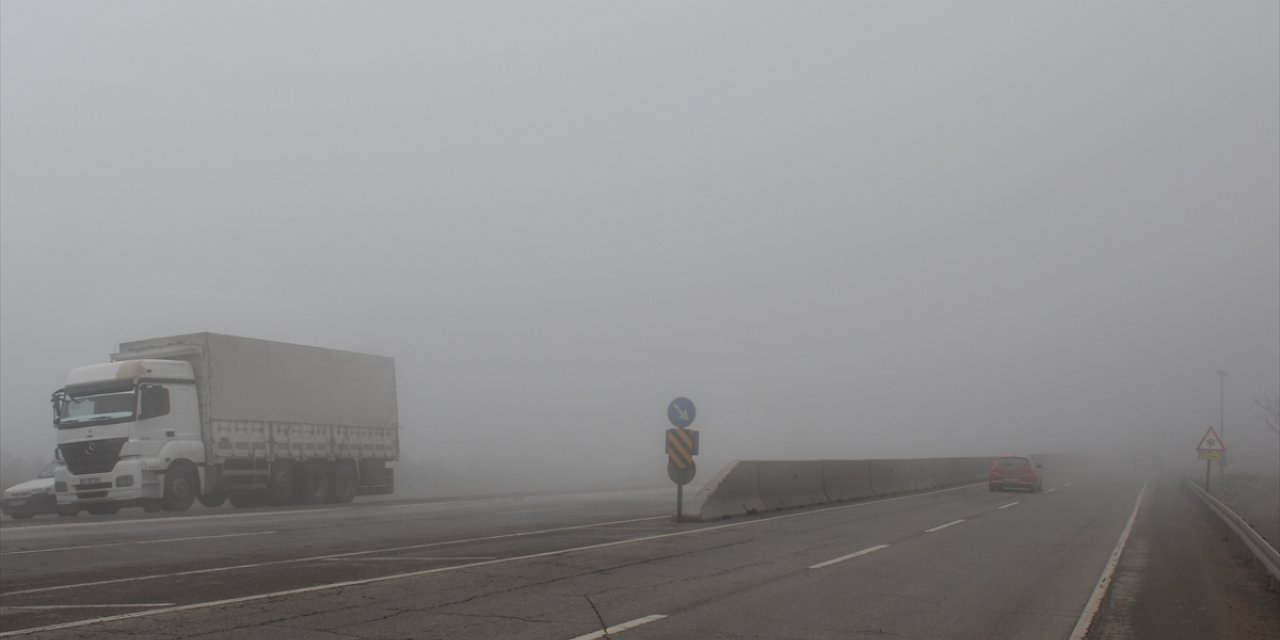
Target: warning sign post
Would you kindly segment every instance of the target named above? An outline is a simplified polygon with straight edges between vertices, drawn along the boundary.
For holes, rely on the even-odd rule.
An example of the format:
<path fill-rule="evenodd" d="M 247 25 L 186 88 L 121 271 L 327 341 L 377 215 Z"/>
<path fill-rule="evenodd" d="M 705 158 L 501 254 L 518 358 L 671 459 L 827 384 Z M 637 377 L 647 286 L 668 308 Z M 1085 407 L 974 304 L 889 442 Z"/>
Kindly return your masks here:
<path fill-rule="evenodd" d="M 1223 455 L 1226 451 L 1225 445 L 1213 426 L 1210 426 L 1203 436 L 1197 448 L 1198 457 L 1206 461 L 1206 472 L 1205 489 L 1207 493 L 1210 489 L 1210 474 L 1212 461 L 1217 460 L 1221 460 Z"/>

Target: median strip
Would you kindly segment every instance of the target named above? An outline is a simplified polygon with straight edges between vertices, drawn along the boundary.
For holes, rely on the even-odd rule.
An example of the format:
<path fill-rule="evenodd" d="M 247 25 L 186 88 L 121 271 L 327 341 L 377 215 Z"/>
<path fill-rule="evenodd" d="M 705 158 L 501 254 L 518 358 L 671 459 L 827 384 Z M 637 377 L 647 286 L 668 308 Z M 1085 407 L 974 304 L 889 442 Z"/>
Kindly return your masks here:
<path fill-rule="evenodd" d="M 849 554 L 820 563 L 809 567 L 809 569 L 819 569 L 841 562 L 864 555 L 889 547 L 890 545 L 886 544 L 882 544 L 871 547 Z"/>

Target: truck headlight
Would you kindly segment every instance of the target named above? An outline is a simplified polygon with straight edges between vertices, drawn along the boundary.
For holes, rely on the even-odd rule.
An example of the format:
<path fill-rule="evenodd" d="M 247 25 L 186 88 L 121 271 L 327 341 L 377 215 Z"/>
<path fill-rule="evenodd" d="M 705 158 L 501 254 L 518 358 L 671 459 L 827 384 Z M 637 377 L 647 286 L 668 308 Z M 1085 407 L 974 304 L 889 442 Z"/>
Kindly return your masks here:
<path fill-rule="evenodd" d="M 67 484 L 63 481 L 55 481 L 55 492 L 67 492 Z"/>
<path fill-rule="evenodd" d="M 115 482 L 116 487 L 128 487 L 133 486 L 135 479 L 134 475 L 125 475 L 117 478 Z"/>

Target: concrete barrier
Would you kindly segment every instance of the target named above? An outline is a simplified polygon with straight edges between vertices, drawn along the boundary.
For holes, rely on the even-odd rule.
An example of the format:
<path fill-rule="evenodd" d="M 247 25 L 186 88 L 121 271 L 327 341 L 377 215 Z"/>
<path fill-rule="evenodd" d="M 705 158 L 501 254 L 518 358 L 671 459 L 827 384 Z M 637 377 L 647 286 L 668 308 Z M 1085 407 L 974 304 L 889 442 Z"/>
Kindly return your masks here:
<path fill-rule="evenodd" d="M 822 460 L 822 473 L 826 495 L 832 502 L 863 499 L 875 496 L 871 483 L 871 468 L 870 461 L 864 460 Z"/>
<path fill-rule="evenodd" d="M 931 460 L 931 473 L 936 486 L 950 486 L 972 482 L 980 479 L 979 475 L 986 471 L 978 472 L 980 459 L 970 458 L 936 458 Z"/>
<path fill-rule="evenodd" d="M 908 477 L 908 469 L 898 460 L 868 460 L 872 488 L 875 495 L 880 496 L 890 495 L 907 492 L 914 490 L 914 480 Z"/>
<path fill-rule="evenodd" d="M 733 461 L 707 482 L 703 486 L 686 504 L 684 510 L 688 519 L 705 521 L 750 514 L 765 511 L 767 507 L 760 501 L 758 482 L 757 461 Z"/>
<path fill-rule="evenodd" d="M 770 461 L 734 461 L 705 484 L 698 493 L 686 502 L 685 513 L 689 519 L 707 521 L 780 509 L 908 493 L 984 480 L 991 463 L 989 458 L 934 458 L 928 459 L 849 460 Z"/>
<path fill-rule="evenodd" d="M 993 458 L 970 458 L 972 465 L 972 480 L 977 481 L 986 480 L 993 463 Z"/>
<path fill-rule="evenodd" d="M 758 478 L 759 498 L 764 505 L 775 510 L 779 509 L 827 503 L 830 501 L 825 492 L 821 460 L 805 460 L 803 461 L 756 461 Z"/>
<path fill-rule="evenodd" d="M 899 461 L 908 467 L 910 476 L 913 478 L 912 488 L 916 491 L 921 491 L 935 488 L 939 485 L 934 481 L 932 474 L 932 464 L 931 459 L 923 458 L 925 459 L 911 459 Z"/>

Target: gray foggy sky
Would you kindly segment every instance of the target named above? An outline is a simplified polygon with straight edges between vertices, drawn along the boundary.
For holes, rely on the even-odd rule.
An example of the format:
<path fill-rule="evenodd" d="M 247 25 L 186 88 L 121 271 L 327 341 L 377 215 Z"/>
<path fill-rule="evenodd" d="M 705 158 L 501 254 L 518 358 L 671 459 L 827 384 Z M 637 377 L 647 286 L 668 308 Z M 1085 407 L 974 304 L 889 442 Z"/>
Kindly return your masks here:
<path fill-rule="evenodd" d="M 104 360 L 119 341 L 205 330 L 391 355 L 397 359 L 405 456 L 459 469 L 505 466 L 540 474 L 665 473 L 660 441 L 668 399 L 687 394 L 698 403 L 706 465 L 734 458 L 982 455 L 991 451 L 1106 446 L 1152 435 L 1194 439 L 1218 417 L 1217 368 L 1227 368 L 1227 436 L 1261 431 L 1251 399 L 1280 390 L 1280 7 L 1274 2 L 669 3 L 161 2 L 63 3 L 7 1 L 0 5 L 0 436 L 6 452 L 52 452 L 47 398 L 73 366 Z"/>

